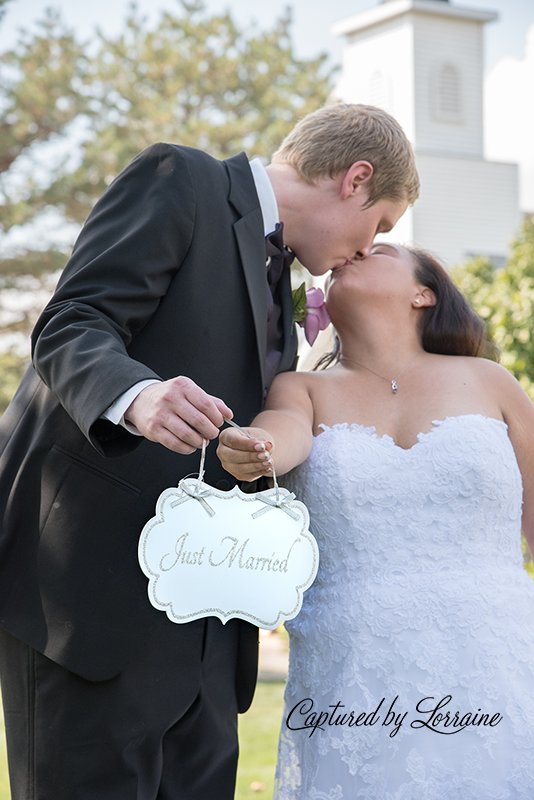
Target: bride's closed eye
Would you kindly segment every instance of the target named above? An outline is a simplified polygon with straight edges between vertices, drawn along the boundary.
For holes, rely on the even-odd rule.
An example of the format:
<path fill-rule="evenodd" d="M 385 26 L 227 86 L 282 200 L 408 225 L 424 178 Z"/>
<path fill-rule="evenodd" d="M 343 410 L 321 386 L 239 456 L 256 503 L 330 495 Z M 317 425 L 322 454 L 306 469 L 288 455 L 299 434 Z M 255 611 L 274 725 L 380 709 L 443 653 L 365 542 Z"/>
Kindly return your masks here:
<path fill-rule="evenodd" d="M 389 252 L 384 248 L 377 247 L 372 250 L 368 255 L 372 256 L 380 254 L 385 255 L 391 255 L 391 253 Z"/>

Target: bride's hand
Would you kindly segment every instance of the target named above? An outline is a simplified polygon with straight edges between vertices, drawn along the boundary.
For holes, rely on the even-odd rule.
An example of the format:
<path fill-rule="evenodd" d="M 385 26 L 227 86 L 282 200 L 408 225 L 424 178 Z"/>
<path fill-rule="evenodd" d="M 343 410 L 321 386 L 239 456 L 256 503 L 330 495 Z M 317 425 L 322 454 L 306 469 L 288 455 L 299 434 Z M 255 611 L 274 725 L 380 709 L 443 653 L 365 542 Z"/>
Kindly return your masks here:
<path fill-rule="evenodd" d="M 224 469 L 240 481 L 252 481 L 260 477 L 271 475 L 272 455 L 274 448 L 274 441 L 268 432 L 261 428 L 244 428 L 253 438 L 248 437 L 234 428 L 229 428 L 222 431 L 219 436 L 219 444 L 216 452 Z"/>

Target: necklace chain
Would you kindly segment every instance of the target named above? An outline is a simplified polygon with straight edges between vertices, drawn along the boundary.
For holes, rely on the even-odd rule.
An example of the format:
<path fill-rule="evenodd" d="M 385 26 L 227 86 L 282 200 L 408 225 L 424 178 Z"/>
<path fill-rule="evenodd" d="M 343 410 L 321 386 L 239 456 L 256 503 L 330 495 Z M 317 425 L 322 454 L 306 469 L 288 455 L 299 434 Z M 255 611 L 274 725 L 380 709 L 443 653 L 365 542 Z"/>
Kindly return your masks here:
<path fill-rule="evenodd" d="M 390 379 L 380 375 L 370 368 L 360 363 L 355 360 L 343 355 L 340 356 L 340 360 L 347 360 L 352 362 L 365 369 L 385 381 L 391 384 L 392 391 L 395 395 L 398 391 L 397 381 L 406 369 L 412 362 L 421 351 L 417 351 L 410 359 L 395 378 L 390 380 Z"/>

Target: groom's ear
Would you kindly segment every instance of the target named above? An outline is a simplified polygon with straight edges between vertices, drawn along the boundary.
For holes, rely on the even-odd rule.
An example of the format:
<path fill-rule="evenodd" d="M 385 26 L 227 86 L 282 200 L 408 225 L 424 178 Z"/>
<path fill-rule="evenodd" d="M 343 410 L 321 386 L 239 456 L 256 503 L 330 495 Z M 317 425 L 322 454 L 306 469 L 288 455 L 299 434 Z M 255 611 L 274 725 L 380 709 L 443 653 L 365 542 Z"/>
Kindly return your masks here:
<path fill-rule="evenodd" d="M 374 170 L 372 165 L 366 161 L 358 161 L 351 165 L 342 177 L 340 190 L 342 199 L 356 195 L 361 194 L 362 190 L 368 192 L 368 185 Z"/>

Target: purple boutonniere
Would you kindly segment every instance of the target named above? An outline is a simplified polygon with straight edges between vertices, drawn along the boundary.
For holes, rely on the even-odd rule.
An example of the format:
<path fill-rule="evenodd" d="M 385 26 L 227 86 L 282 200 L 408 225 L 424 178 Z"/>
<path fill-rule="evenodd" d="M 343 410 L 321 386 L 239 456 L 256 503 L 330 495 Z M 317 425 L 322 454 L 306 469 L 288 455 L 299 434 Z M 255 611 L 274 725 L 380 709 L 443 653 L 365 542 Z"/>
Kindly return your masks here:
<path fill-rule="evenodd" d="M 331 321 L 325 303 L 324 295 L 321 289 L 314 287 L 306 290 L 304 282 L 297 289 L 293 291 L 293 303 L 294 319 L 300 326 L 304 328 L 306 338 L 311 347 L 318 336 L 319 331 L 326 329 Z"/>

